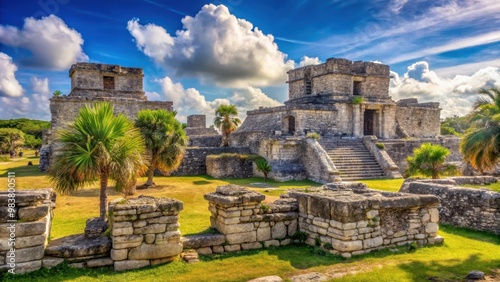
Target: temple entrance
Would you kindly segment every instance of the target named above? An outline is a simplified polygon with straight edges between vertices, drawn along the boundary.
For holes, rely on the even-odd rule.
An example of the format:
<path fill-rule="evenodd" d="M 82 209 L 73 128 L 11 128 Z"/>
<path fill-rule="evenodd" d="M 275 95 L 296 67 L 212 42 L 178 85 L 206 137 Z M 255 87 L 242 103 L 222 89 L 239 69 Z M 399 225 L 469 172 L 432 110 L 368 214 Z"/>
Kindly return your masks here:
<path fill-rule="evenodd" d="M 367 136 L 368 135 L 376 135 L 374 134 L 375 116 L 375 110 L 365 110 L 364 113 L 364 128 L 363 135 Z"/>
<path fill-rule="evenodd" d="M 284 118 L 285 124 L 285 128 L 284 133 L 287 134 L 291 134 L 291 135 L 295 134 L 295 117 L 293 116 L 288 116 Z"/>

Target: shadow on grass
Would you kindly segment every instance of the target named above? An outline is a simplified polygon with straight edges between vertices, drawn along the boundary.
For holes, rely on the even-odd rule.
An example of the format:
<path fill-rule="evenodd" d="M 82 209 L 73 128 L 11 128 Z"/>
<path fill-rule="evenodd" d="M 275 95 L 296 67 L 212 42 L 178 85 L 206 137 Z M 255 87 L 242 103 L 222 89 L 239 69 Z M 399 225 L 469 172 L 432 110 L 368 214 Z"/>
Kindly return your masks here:
<path fill-rule="evenodd" d="M 9 171 L 10 172 L 15 172 L 15 173 L 17 177 L 28 176 L 43 176 L 47 174 L 43 172 L 39 172 L 38 165 L 27 166 L 29 165 L 24 165 L 22 166 L 18 166 L 10 168 L 7 168 L 5 173 L 1 174 L 0 177 L 6 177 Z"/>
<path fill-rule="evenodd" d="M 494 268 L 498 268 L 500 265 L 500 259 L 496 260 L 481 260 L 479 254 L 471 254 L 465 261 L 461 260 L 436 261 L 432 260 L 423 262 L 424 261 L 413 261 L 413 262 L 400 265 L 399 268 L 408 273 L 411 281 L 463 281 L 469 272 L 473 270 L 477 270 L 487 272 Z M 499 280 L 491 280 L 495 282 Z"/>
<path fill-rule="evenodd" d="M 204 180 L 201 180 L 197 181 L 193 181 L 192 183 L 195 185 L 204 185 L 211 184 L 212 182 Z"/>

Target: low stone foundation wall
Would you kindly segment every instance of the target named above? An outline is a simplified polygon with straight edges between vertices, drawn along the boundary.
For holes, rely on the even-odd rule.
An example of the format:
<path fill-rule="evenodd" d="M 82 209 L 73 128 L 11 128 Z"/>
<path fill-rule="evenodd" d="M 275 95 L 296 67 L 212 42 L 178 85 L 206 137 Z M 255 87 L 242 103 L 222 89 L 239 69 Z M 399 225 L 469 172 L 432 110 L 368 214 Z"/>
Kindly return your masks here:
<path fill-rule="evenodd" d="M 42 260 L 49 237 L 53 215 L 52 209 L 55 208 L 55 193 L 50 189 L 39 189 L 37 190 L 19 190 L 12 193 L 6 192 L 0 192 L 0 272 L 9 272 L 15 274 L 19 274 L 34 271 L 40 269 L 42 265 Z"/>
<path fill-rule="evenodd" d="M 298 221 L 298 205 L 294 199 L 280 199 L 271 204 L 262 204 L 265 196 L 261 194 L 236 185 L 218 186 L 216 192 L 210 193 L 205 195 L 205 199 L 209 201 L 209 205 L 211 226 L 224 235 L 225 246 L 210 246 L 212 252 L 229 252 L 252 249 L 258 249 L 264 247 L 287 245 L 291 243 L 290 237 L 297 231 Z M 209 250 L 202 247 L 200 254 L 209 253 Z"/>
<path fill-rule="evenodd" d="M 180 238 L 181 234 L 179 230 L 178 215 L 183 208 L 183 203 L 174 199 L 158 198 L 142 196 L 137 198 L 125 200 L 121 199 L 111 202 L 109 207 L 110 215 L 110 225 L 112 228 L 111 237 L 112 243 L 111 258 L 114 262 L 114 268 L 118 271 L 139 268 L 147 266 L 160 264 L 174 260 L 181 253 L 183 248 Z"/>
<path fill-rule="evenodd" d="M 254 157 L 256 156 L 252 156 L 244 154 L 222 154 L 220 155 L 208 155 L 206 158 L 206 167 L 207 175 L 211 176 L 215 178 L 246 178 L 253 177 L 254 173 L 253 169 Z"/>
<path fill-rule="evenodd" d="M 206 157 L 209 155 L 216 155 L 225 153 L 244 154 L 251 154 L 249 147 L 212 147 L 194 148 L 188 147 L 181 163 L 177 170 L 172 172 L 171 175 L 176 175 L 180 176 L 189 175 L 203 175 L 207 174 L 206 165 Z"/>
<path fill-rule="evenodd" d="M 398 193 L 380 192 L 361 187 L 357 184 L 352 188 L 343 183 L 329 184 L 322 189 L 306 192 L 292 191 L 289 196 L 298 199 L 299 209 L 299 230 L 309 234 L 306 244 L 319 245 L 335 254 L 340 254 L 344 257 L 366 253 L 375 250 L 404 245 L 415 242 L 421 245 L 432 244 L 442 242 L 442 238 L 437 236 L 439 216 L 437 210 L 439 202 L 437 197 L 429 195 L 417 195 Z"/>
<path fill-rule="evenodd" d="M 500 193 L 485 189 L 464 188 L 457 185 L 472 184 L 487 184 L 496 182 L 496 178 L 488 177 L 458 177 L 445 179 L 431 180 L 421 180 L 407 179 L 399 191 L 416 194 L 429 194 L 434 195 L 440 199 L 441 203 L 439 210 L 440 217 L 442 222 L 456 226 L 491 232 L 500 235 Z"/>

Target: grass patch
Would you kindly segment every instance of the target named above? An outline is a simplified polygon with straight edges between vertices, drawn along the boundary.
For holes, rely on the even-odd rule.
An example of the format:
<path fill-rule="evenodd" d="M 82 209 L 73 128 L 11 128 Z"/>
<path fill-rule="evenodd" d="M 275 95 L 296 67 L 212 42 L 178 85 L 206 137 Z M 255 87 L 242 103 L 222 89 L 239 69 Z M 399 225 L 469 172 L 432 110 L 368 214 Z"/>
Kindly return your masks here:
<path fill-rule="evenodd" d="M 469 188 L 482 189 L 486 189 L 497 192 L 500 192 L 500 183 L 496 182 L 498 183 L 494 183 L 487 185 L 479 185 L 465 184 L 461 186 L 463 187 Z"/>
<path fill-rule="evenodd" d="M 117 273 L 111 267 L 95 269 L 75 269 L 62 265 L 50 270 L 44 269 L 30 274 L 0 277 L 0 281 L 92 281 L 158 281 L 159 277 L 164 281 L 244 281 L 263 276 L 278 275 L 285 279 L 306 272 L 318 272 L 343 275 L 337 281 L 463 281 L 467 273 L 472 270 L 480 270 L 490 275 L 500 268 L 500 237 L 492 234 L 447 226 L 441 226 L 439 233 L 445 240 L 445 245 L 412 249 L 404 246 L 393 252 L 389 250 L 379 251 L 345 260 L 338 256 L 334 256 L 324 252 L 320 255 L 314 247 L 296 245 L 212 256 L 201 258 L 201 262 L 194 264 L 188 264 L 179 260 L 169 264 Z M 184 177 L 154 177 L 157 187 L 139 191 L 134 197 L 141 194 L 159 197 L 171 197 L 184 201 L 184 209 L 180 214 L 181 231 L 183 235 L 201 233 L 212 233 L 217 231 L 210 229 L 208 203 L 203 198 L 204 194 L 214 191 L 217 186 L 231 183 L 249 187 L 253 190 L 262 192 L 270 198 L 275 197 L 289 189 L 302 188 L 321 185 L 310 181 L 268 182 L 271 187 L 268 193 L 264 192 L 266 188 L 252 188 L 251 183 L 263 182 L 263 178 L 233 179 L 217 179 L 207 176 L 186 176 Z M 83 232 L 86 219 L 99 215 L 98 187 L 97 183 L 69 195 L 58 195 L 51 237 L 55 238 Z M 16 171 L 16 181 L 18 189 L 46 188 L 51 186 L 45 175 L 25 166 L 26 159 L 16 159 L 11 163 L 0 165 L 0 174 L 4 175 L 8 171 Z M 393 192 L 398 191 L 404 179 L 395 179 L 381 180 L 361 180 L 371 188 Z M 6 177 L 0 177 L 0 190 L 5 190 L 7 186 Z M 122 196 L 118 193 L 110 190 L 109 201 Z M 138 185 L 144 183 L 147 179 L 139 178 Z M 500 280 L 497 275 L 494 279 Z"/>

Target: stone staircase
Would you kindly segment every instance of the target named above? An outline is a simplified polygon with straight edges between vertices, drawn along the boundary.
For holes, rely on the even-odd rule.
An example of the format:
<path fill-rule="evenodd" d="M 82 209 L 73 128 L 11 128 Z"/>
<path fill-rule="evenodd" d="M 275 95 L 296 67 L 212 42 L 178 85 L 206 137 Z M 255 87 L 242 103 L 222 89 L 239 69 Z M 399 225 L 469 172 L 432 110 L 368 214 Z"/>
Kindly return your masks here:
<path fill-rule="evenodd" d="M 385 174 L 383 170 L 379 165 L 376 160 L 364 145 L 361 139 L 333 138 L 323 138 L 319 142 L 328 154 L 338 170 L 343 181 L 350 181 L 364 179 L 371 179 L 384 178 Z"/>

